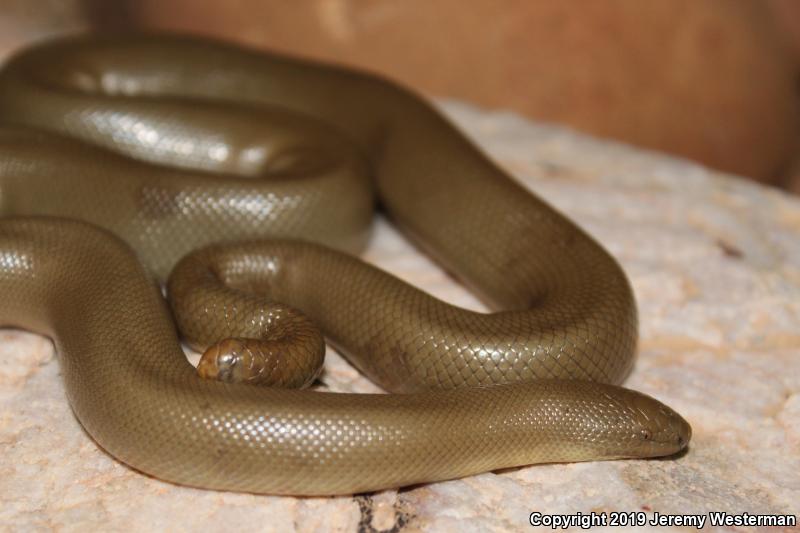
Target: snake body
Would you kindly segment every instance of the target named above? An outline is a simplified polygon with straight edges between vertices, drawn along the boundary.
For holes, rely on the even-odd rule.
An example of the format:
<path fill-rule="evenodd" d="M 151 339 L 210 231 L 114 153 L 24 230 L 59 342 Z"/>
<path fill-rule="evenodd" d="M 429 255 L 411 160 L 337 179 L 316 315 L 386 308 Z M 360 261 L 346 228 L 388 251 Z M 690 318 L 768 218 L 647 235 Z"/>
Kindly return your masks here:
<path fill-rule="evenodd" d="M 194 38 L 151 36 L 65 38 L 30 48 L 12 57 L 0 73 L 0 199 L 5 219 L 0 226 L 0 321 L 49 335 L 56 342 L 70 405 L 89 434 L 114 457 L 157 478 L 197 487 L 276 494 L 344 494 L 461 477 L 485 471 L 535 463 L 669 455 L 687 446 L 691 428 L 679 415 L 651 397 L 616 386 L 632 368 L 636 339 L 636 310 L 629 283 L 616 261 L 581 229 L 511 179 L 424 101 L 407 90 L 375 76 Z M 276 327 L 290 336 L 271 339 L 288 350 L 307 330 L 283 321 L 289 309 L 300 309 L 366 375 L 393 394 L 342 394 L 265 388 L 201 379 L 183 356 L 170 313 L 147 270 L 163 280 L 181 256 L 195 248 L 169 279 L 169 292 L 183 297 L 175 312 L 204 316 L 214 337 L 252 336 Z M 487 314 L 455 308 L 318 241 L 352 252 L 365 242 L 373 201 L 372 188 L 387 215 L 419 245 L 499 311 Z M 25 213 L 67 218 L 19 217 Z"/>

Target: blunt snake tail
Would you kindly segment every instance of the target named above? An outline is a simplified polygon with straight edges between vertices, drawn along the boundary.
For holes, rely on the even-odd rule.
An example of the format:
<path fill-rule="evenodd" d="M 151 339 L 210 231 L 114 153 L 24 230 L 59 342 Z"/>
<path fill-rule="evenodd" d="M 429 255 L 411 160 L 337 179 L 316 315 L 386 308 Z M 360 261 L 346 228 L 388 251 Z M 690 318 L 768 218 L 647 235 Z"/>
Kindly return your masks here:
<path fill-rule="evenodd" d="M 636 308 L 629 282 L 617 262 L 574 223 L 518 184 L 418 95 L 377 76 L 185 35 L 74 36 L 37 44 L 12 55 L 0 72 L 0 292 L 0 322 L 50 336 L 55 341 L 69 402 L 80 423 L 104 450 L 135 469 L 174 483 L 210 489 L 293 495 L 350 494 L 455 478 L 524 464 L 667 456 L 685 448 L 692 430 L 682 417 L 653 398 L 618 386 L 633 366 L 637 332 Z M 278 381 L 301 386 L 291 373 L 306 369 L 299 352 L 318 353 L 321 337 L 312 324 L 363 373 L 392 394 L 341 394 L 223 382 L 199 377 L 182 353 L 173 319 L 152 276 L 167 282 L 177 319 L 194 345 L 203 346 L 231 336 L 238 352 L 255 354 L 247 340 L 261 334 L 289 364 L 289 370 L 276 370 Z M 364 245 L 376 202 L 406 235 L 498 311 L 482 314 L 451 306 L 346 254 Z M 238 369 L 227 366 L 217 377 L 231 377 Z M 272 372 L 272 363 L 263 363 L 258 375 Z"/>

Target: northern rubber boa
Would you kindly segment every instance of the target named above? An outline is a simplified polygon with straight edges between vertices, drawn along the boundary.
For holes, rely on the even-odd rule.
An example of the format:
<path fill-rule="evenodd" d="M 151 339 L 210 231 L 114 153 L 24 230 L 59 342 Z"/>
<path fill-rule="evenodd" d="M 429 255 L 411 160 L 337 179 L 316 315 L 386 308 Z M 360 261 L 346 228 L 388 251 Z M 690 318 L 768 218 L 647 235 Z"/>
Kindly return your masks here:
<path fill-rule="evenodd" d="M 0 318 L 3 324 L 29 329 L 54 338 L 71 407 L 89 434 L 114 457 L 143 472 L 176 483 L 213 489 L 296 495 L 347 494 L 442 480 L 525 464 L 671 455 L 686 447 L 692 430 L 682 417 L 653 398 L 618 386 L 633 366 L 637 332 L 636 308 L 630 285 L 618 263 L 583 230 L 514 181 L 418 95 L 373 75 L 188 36 L 71 37 L 33 46 L 12 56 L 0 72 L 0 188 L 4 219 L 0 225 Z M 343 394 L 271 388 L 201 379 L 183 355 L 170 312 L 150 274 L 163 281 L 178 259 L 194 249 L 168 280 L 176 314 L 198 315 L 207 322 L 190 340 L 201 348 L 222 338 L 264 335 L 292 362 L 293 342 L 315 336 L 309 320 L 366 375 L 392 394 Z M 374 189 L 379 205 L 409 237 L 498 311 L 481 314 L 451 306 L 330 246 L 352 252 L 364 243 L 372 213 Z"/>

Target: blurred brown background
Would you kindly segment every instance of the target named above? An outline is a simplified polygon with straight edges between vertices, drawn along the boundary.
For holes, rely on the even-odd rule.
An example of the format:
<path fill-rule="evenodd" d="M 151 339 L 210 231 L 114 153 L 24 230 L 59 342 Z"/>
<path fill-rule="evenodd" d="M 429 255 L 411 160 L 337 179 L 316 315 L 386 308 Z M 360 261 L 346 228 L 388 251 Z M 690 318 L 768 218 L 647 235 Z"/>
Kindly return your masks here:
<path fill-rule="evenodd" d="M 181 30 L 222 37 L 257 46 L 359 66 L 383 73 L 431 95 L 453 97 L 489 107 L 511 109 L 535 119 L 560 123 L 588 132 L 688 157 L 712 166 L 800 192 L 800 99 L 798 71 L 800 56 L 800 3 L 793 0 L 672 0 L 666 3 L 629 0 L 566 2 L 547 0 L 311 0 L 291 2 L 284 0 L 37 0 L 0 0 L 0 50 L 2 54 L 42 36 L 89 28 L 118 32 L 137 27 Z"/>

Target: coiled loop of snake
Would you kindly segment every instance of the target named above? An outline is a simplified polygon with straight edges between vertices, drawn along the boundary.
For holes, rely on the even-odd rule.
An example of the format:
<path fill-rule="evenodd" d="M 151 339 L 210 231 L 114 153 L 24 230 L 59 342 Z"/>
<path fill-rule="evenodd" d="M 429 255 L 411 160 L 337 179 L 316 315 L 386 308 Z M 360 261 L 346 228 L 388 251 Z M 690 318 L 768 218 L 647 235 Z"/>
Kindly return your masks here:
<path fill-rule="evenodd" d="M 71 38 L 34 47 L 13 57 L 0 74 L 0 113 L 7 125 L 0 134 L 0 183 L 4 212 L 77 218 L 106 227 L 132 245 L 159 278 L 188 250 L 222 240 L 291 236 L 356 250 L 365 239 L 373 186 L 383 209 L 410 237 L 501 312 L 486 314 L 457 309 L 339 252 L 305 242 L 283 240 L 211 245 L 185 259 L 170 282 L 170 292 L 186 293 L 184 309 L 211 319 L 213 335 L 238 336 L 232 326 L 249 327 L 251 336 L 295 308 L 304 312 L 359 369 L 389 391 L 409 394 L 361 395 L 270 389 L 202 380 L 185 360 L 160 295 L 122 241 L 92 226 L 62 219 L 13 219 L 0 224 L 0 317 L 5 323 L 35 330 L 55 338 L 71 406 L 88 432 L 117 459 L 162 479 L 200 487 L 281 494 L 342 494 L 452 478 L 530 463 L 667 455 L 684 448 L 691 434 L 688 424 L 671 409 L 645 395 L 617 387 L 632 366 L 636 336 L 635 306 L 629 284 L 617 263 L 583 231 L 508 177 L 427 104 L 404 89 L 369 75 L 184 37 Z M 287 329 L 297 338 L 307 336 L 304 322 Z M 198 282 L 208 292 L 192 293 Z"/>

